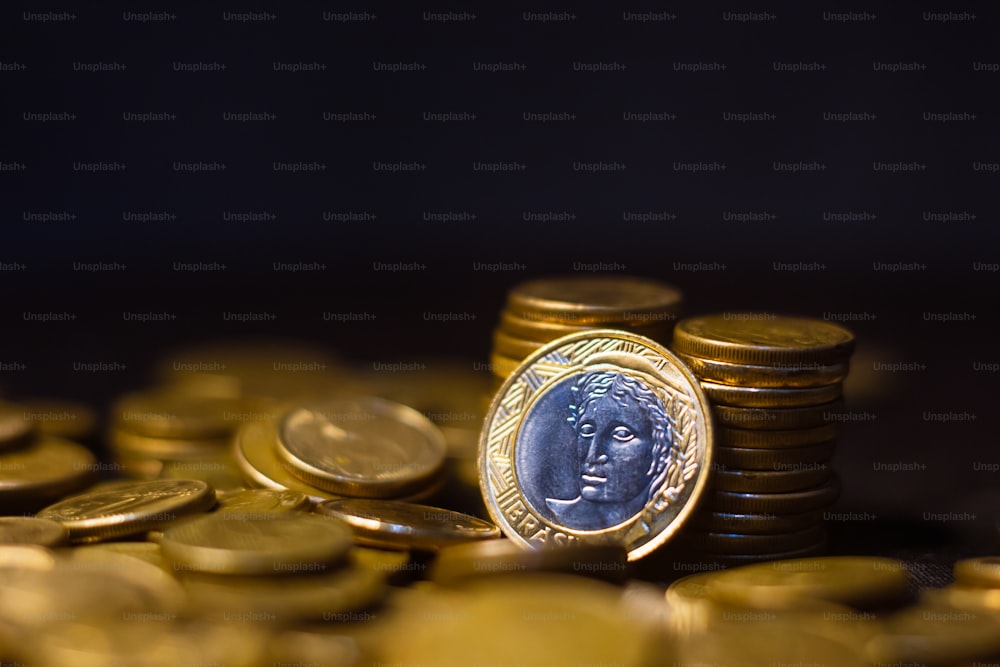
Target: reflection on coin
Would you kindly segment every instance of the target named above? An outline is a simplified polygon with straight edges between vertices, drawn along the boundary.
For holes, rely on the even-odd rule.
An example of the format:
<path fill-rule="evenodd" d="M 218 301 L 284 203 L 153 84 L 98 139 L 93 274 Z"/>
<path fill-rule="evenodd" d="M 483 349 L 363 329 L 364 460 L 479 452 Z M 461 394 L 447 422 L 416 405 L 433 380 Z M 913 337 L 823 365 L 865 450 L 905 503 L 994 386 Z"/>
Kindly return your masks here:
<path fill-rule="evenodd" d="M 794 448 L 823 443 L 828 443 L 836 437 L 838 430 L 838 424 L 833 423 L 813 428 L 784 431 L 772 431 L 741 429 L 718 427 L 715 432 L 718 444 L 724 447 L 771 449 L 784 448 Z"/>
<path fill-rule="evenodd" d="M 307 510 L 311 504 L 308 497 L 301 492 L 289 490 L 261 489 L 247 489 L 223 495 L 219 499 L 219 506 L 217 512 L 237 513 L 246 516 L 251 516 L 260 512 Z"/>
<path fill-rule="evenodd" d="M 839 496 L 840 485 L 835 474 L 820 486 L 806 490 L 778 493 L 744 493 L 715 490 L 707 494 L 704 502 L 705 506 L 720 512 L 762 514 L 785 514 L 821 510 L 832 504 Z"/>
<path fill-rule="evenodd" d="M 683 361 L 700 380 L 722 384 L 777 388 L 816 387 L 842 381 L 848 373 L 849 365 L 847 361 L 830 364 L 821 364 L 809 362 L 784 363 L 766 366 L 730 363 L 676 352 L 677 357 Z"/>
<path fill-rule="evenodd" d="M 8 509 L 30 505 L 37 507 L 85 487 L 93 476 L 98 462 L 89 450 L 73 442 L 45 435 L 29 446 L 24 448 L 0 453 L 0 498 Z"/>
<path fill-rule="evenodd" d="M 678 352 L 737 364 L 766 365 L 801 362 L 834 363 L 849 358 L 854 347 L 854 335 L 844 327 L 829 321 L 806 318 L 748 313 L 723 313 L 682 319 L 675 327 L 673 346 Z"/>
<path fill-rule="evenodd" d="M 0 544 L 9 545 L 14 544 L 35 545 L 47 547 L 58 546 L 68 541 L 68 534 L 66 530 L 60 523 L 46 519 L 20 516 L 6 516 L 0 518 Z"/>
<path fill-rule="evenodd" d="M 624 545 L 631 561 L 643 557 L 672 536 L 692 512 L 707 482 L 712 443 L 709 406 L 694 376 L 667 350 L 652 340 L 621 331 L 597 330 L 556 339 L 529 357 L 505 383 L 496 396 L 485 421 L 480 448 L 480 482 L 490 515 L 508 537 L 526 547 L 573 542 Z"/>
<path fill-rule="evenodd" d="M 0 403 L 0 451 L 20 446 L 30 439 L 36 429 L 34 423 L 25 418 L 23 406 L 4 403 Z"/>
<path fill-rule="evenodd" d="M 702 512 L 692 518 L 692 527 L 718 533 L 765 534 L 782 533 L 799 530 L 822 523 L 823 519 L 823 511 L 812 511 L 793 514 L 782 515 L 772 514 L 745 514 L 714 512 Z"/>
<path fill-rule="evenodd" d="M 274 490 L 290 490 L 303 493 L 314 503 L 341 497 L 309 485 L 288 472 L 289 464 L 279 458 L 276 451 L 277 434 L 274 422 L 256 422 L 244 424 L 234 438 L 234 457 L 242 473 L 251 484 Z"/>
<path fill-rule="evenodd" d="M 804 447 L 772 449 L 756 448 L 740 448 L 719 446 L 715 448 L 716 469 L 735 468 L 745 470 L 793 470 L 827 462 L 833 457 L 835 446 L 833 441 Z"/>
<path fill-rule="evenodd" d="M 869 557 L 837 556 L 833 557 L 784 560 L 745 566 L 720 573 L 708 585 L 709 594 L 715 599 L 758 609 L 791 608 L 803 600 L 821 600 L 859 607 L 867 607 L 899 601 L 908 595 L 908 580 L 905 563 L 893 559 Z"/>
<path fill-rule="evenodd" d="M 344 557 L 351 545 L 351 532 L 345 524 L 335 519 L 294 512 L 259 513 L 250 518 L 222 512 L 207 515 L 169 527 L 164 532 L 160 545 L 165 557 L 172 561 L 177 570 L 223 574 L 269 574 L 273 575 L 322 573 Z"/>
<path fill-rule="evenodd" d="M 842 396 L 842 383 L 836 383 L 815 387 L 793 388 L 773 388 L 734 386 L 702 381 L 701 386 L 713 405 L 726 405 L 756 408 L 784 408 L 817 405 L 831 402 Z"/>
<path fill-rule="evenodd" d="M 320 503 L 315 512 L 337 518 L 347 523 L 351 527 L 356 543 L 385 548 L 435 550 L 447 546 L 477 540 L 498 538 L 500 533 L 496 526 L 486 521 L 461 513 L 429 506 L 393 501 L 361 499 L 346 499 Z"/>
<path fill-rule="evenodd" d="M 785 430 L 813 428 L 835 421 L 843 408 L 842 401 L 835 401 L 830 403 L 814 406 L 787 408 L 748 408 L 720 405 L 713 406 L 713 413 L 721 426 L 732 428 L 763 430 Z"/>
<path fill-rule="evenodd" d="M 289 472 L 311 485 L 348 496 L 388 498 L 407 495 L 429 485 L 444 466 L 446 450 L 444 439 L 439 429 L 423 415 L 407 406 L 377 398 L 339 399 L 310 403 L 293 409 L 281 419 L 278 429 L 278 453 L 289 465 Z"/>
<path fill-rule="evenodd" d="M 681 304 L 683 296 L 674 286 L 652 280 L 625 276 L 597 276 L 589 277 L 571 276 L 526 281 L 514 287 L 508 294 L 507 310 L 525 319 L 535 319 L 566 324 L 586 325 L 651 323 L 657 321 L 670 321 Z"/>
<path fill-rule="evenodd" d="M 742 493 L 780 493 L 796 491 L 818 486 L 828 480 L 833 473 L 826 464 L 799 465 L 793 469 L 765 470 L 716 470 L 711 483 L 715 490 Z"/>
<path fill-rule="evenodd" d="M 438 554 L 431 571 L 431 579 L 437 583 L 450 586 L 463 583 L 470 579 L 490 575 L 522 574 L 530 572 L 555 572 L 594 577 L 619 582 L 624 580 L 628 571 L 626 551 L 619 545 L 585 545 L 576 543 L 566 548 L 551 547 L 532 550 L 525 550 L 508 539 L 475 542 L 443 548 Z"/>
<path fill-rule="evenodd" d="M 60 399 L 34 399 L 20 402 L 25 419 L 37 424 L 38 430 L 44 434 L 72 439 L 87 438 L 92 434 L 97 423 L 97 416 L 95 412 L 85 405 Z"/>
<path fill-rule="evenodd" d="M 38 517 L 57 521 L 67 528 L 73 542 L 94 541 L 144 532 L 164 525 L 182 516 L 206 510 L 215 504 L 214 490 L 207 484 L 199 480 L 154 480 L 124 485 L 104 491 L 91 492 L 71 497 L 47 507 L 38 513 Z"/>

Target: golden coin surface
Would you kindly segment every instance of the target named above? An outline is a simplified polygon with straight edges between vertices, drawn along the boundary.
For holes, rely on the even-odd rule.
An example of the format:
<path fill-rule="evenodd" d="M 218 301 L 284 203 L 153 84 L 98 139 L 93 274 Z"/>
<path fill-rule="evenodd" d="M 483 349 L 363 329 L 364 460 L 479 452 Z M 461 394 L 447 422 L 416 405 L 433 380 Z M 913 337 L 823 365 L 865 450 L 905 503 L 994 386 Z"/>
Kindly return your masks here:
<path fill-rule="evenodd" d="M 362 497 L 397 497 L 411 494 L 427 486 L 442 471 L 446 454 L 446 445 L 441 431 L 422 414 L 404 405 L 378 398 L 321 400 L 293 408 L 282 417 L 278 426 L 278 455 L 289 464 L 288 471 L 311 485 L 344 495 Z"/>
<path fill-rule="evenodd" d="M 496 354 L 516 359 L 523 359 L 544 345 L 544 343 L 520 338 L 516 337 L 498 329 L 493 333 L 493 349 Z"/>
<path fill-rule="evenodd" d="M 749 408 L 719 405 L 713 406 L 713 413 L 718 424 L 723 427 L 756 430 L 789 430 L 813 428 L 835 422 L 843 410 L 843 401 L 835 401 L 822 405 L 787 408 Z"/>
<path fill-rule="evenodd" d="M 827 509 L 839 496 L 840 488 L 839 481 L 834 473 L 823 485 L 798 491 L 770 493 L 753 493 L 713 490 L 705 495 L 704 506 L 718 512 L 764 514 L 768 513 L 779 514 L 787 514 Z"/>
<path fill-rule="evenodd" d="M 996 588 L 1000 588 L 1000 556 L 987 556 L 960 560 L 955 563 L 953 570 L 956 583 L 971 586 L 978 586 Z"/>
<path fill-rule="evenodd" d="M 855 339 L 853 333 L 839 324 L 813 318 L 778 316 L 766 313 L 724 313 L 713 315 L 692 317 L 679 321 L 674 329 L 673 349 L 686 354 L 734 363 L 766 366 L 778 363 L 810 362 L 823 363 L 839 362 L 849 358 L 853 350 Z"/>
<path fill-rule="evenodd" d="M 711 484 L 715 490 L 743 493 L 779 493 L 797 491 L 817 486 L 827 481 L 832 476 L 832 471 L 826 464 L 799 465 L 792 469 L 764 470 L 715 470 Z"/>
<path fill-rule="evenodd" d="M 40 511 L 37 516 L 59 522 L 68 530 L 72 542 L 93 541 L 136 534 L 162 526 L 180 517 L 207 510 L 215 504 L 214 490 L 205 482 L 198 480 L 155 480 L 125 484 L 108 490 L 85 493 L 62 500 Z"/>
<path fill-rule="evenodd" d="M 720 628 L 714 628 L 703 634 L 695 634 L 680 638 L 674 665 L 733 667 L 752 665 L 780 667 L 791 666 L 868 667 L 869 663 L 858 643 L 843 639 L 822 636 L 810 625 L 799 619 L 757 619 L 762 612 L 744 611 L 743 615 L 751 619 L 746 622 L 732 622 Z M 815 614 L 817 622 L 822 623 L 822 614 Z M 739 617 L 739 612 L 731 612 L 733 617 Z"/>
<path fill-rule="evenodd" d="M 259 513 L 252 518 L 222 512 L 207 515 L 169 527 L 164 532 L 160 544 L 164 556 L 174 563 L 175 570 L 240 575 L 272 575 L 313 574 L 325 572 L 345 556 L 352 543 L 350 528 L 336 519 L 295 512 Z"/>
<path fill-rule="evenodd" d="M 784 362 L 768 366 L 732 363 L 687 354 L 680 352 L 674 352 L 700 380 L 721 384 L 769 388 L 789 388 L 816 387 L 841 382 L 847 375 L 850 366 L 847 361 L 829 364 L 823 364 L 811 362 Z"/>
<path fill-rule="evenodd" d="M 15 448 L 23 444 L 30 439 L 35 431 L 35 424 L 24 416 L 25 406 L 4 403 L 0 403 L 0 450 Z"/>
<path fill-rule="evenodd" d="M 782 431 L 776 430 L 759 430 L 726 428 L 721 426 L 716 429 L 716 437 L 719 445 L 724 447 L 765 449 L 796 448 L 831 442 L 838 434 L 838 424 L 832 423 L 813 428 Z"/>
<path fill-rule="evenodd" d="M 949 606 L 953 608 L 975 611 L 980 610 L 996 613 L 1000 612 L 1000 588 L 988 587 L 974 585 L 955 584 L 938 588 L 931 588 L 923 589 L 920 594 L 920 601 L 932 606 Z"/>
<path fill-rule="evenodd" d="M 123 458 L 153 458 L 162 460 L 181 461 L 199 460 L 206 458 L 217 458 L 230 444 L 229 437 L 201 438 L 172 438 L 145 436 L 122 428 L 111 429 L 109 436 L 109 444 L 116 454 Z"/>
<path fill-rule="evenodd" d="M 976 666 L 990 664 L 1000 653 L 1000 615 L 979 610 L 961 610 L 924 604 L 918 604 L 896 613 L 886 619 L 884 632 L 872 638 L 865 647 L 869 664 L 882 665 L 971 665 Z"/>
<path fill-rule="evenodd" d="M 73 442 L 45 435 L 26 447 L 0 453 L 0 500 L 19 505 L 30 503 L 45 503 L 85 487 L 92 478 L 98 467 L 97 460 L 88 449 Z"/>
<path fill-rule="evenodd" d="M 826 463 L 833 457 L 836 445 L 832 442 L 803 447 L 773 449 L 751 448 L 739 448 L 719 446 L 715 448 L 716 470 L 733 468 L 744 470 L 794 470 Z"/>
<path fill-rule="evenodd" d="M 157 389 L 130 394 L 119 399 L 112 414 L 117 424 L 123 429 L 144 436 L 159 438 L 203 438 L 224 437 L 232 433 L 239 424 L 234 416 L 241 414 L 246 404 L 237 399 L 195 395 L 173 390 Z"/>
<path fill-rule="evenodd" d="M 261 512 L 272 512 L 308 510 L 311 504 L 307 495 L 298 491 L 267 489 L 247 489 L 225 494 L 218 498 L 218 505 L 217 512 L 235 513 L 249 518 Z"/>
<path fill-rule="evenodd" d="M 841 397 L 843 386 L 841 382 L 815 387 L 791 388 L 790 389 L 726 385 L 702 380 L 701 385 L 713 405 L 726 405 L 751 408 L 785 408 L 818 405 L 831 402 Z"/>
<path fill-rule="evenodd" d="M 25 419 L 36 424 L 40 432 L 44 434 L 72 439 L 87 438 L 92 434 L 97 424 L 98 417 L 95 411 L 85 405 L 60 399 L 34 399 L 20 402 Z"/>
<path fill-rule="evenodd" d="M 171 565 L 163 556 L 159 544 L 155 542 L 123 541 L 110 541 L 74 547 L 73 553 L 107 552 L 138 559 L 167 571 L 171 571 Z"/>
<path fill-rule="evenodd" d="M 466 514 L 429 506 L 393 501 L 365 499 L 345 499 L 321 503 L 316 508 L 317 513 L 337 518 L 351 527 L 356 542 L 365 545 L 398 549 L 436 550 L 446 546 L 478 540 L 499 538 L 501 534 L 494 524 Z"/>
<path fill-rule="evenodd" d="M 536 319 L 574 325 L 643 324 L 672 320 L 683 299 L 682 293 L 675 287 L 655 280 L 623 276 L 572 276 L 547 278 L 527 281 L 514 287 L 508 294 L 507 310 L 525 319 Z"/>
<path fill-rule="evenodd" d="M 485 421 L 480 444 L 480 483 L 489 513 L 505 535 L 526 548 L 575 542 L 623 545 L 632 559 L 641 558 L 669 539 L 690 516 L 707 483 L 712 445 L 712 428 L 708 403 L 695 378 L 675 356 L 655 341 L 621 331 L 597 330 L 560 338 L 534 353 L 509 377 L 495 397 Z"/>
<path fill-rule="evenodd" d="M 719 573 L 707 585 L 709 596 L 718 600 L 757 609 L 787 608 L 805 600 L 820 600 L 858 607 L 864 607 L 900 601 L 908 595 L 908 578 L 905 562 L 887 558 L 846 556 L 784 560 L 745 566 Z"/>
<path fill-rule="evenodd" d="M 2 516 L 0 520 L 0 544 L 7 545 L 18 544 L 51 547 L 58 546 L 68 541 L 68 533 L 61 523 L 41 518 L 17 516 Z"/>
<path fill-rule="evenodd" d="M 825 538 L 825 528 L 821 525 L 814 525 L 803 529 L 779 534 L 761 534 L 715 533 L 684 532 L 684 541 L 694 549 L 721 555 L 763 555 L 793 551 L 806 548 L 820 544 Z"/>
<path fill-rule="evenodd" d="M 822 511 L 812 511 L 786 515 L 768 514 L 743 514 L 719 512 L 701 512 L 692 518 L 692 528 L 714 532 L 745 534 L 768 534 L 783 533 L 800 530 L 821 524 L 824 520 Z"/>

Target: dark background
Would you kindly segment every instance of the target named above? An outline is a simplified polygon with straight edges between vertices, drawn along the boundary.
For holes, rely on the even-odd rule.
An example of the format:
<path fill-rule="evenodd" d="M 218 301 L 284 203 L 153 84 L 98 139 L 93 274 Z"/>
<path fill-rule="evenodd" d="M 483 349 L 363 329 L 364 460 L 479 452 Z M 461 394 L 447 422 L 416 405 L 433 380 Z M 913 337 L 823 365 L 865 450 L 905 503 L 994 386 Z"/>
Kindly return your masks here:
<path fill-rule="evenodd" d="M 449 357 L 480 373 L 507 288 L 536 275 L 585 273 L 588 264 L 672 282 L 686 293 L 686 313 L 755 309 L 845 320 L 859 339 L 847 393 L 849 411 L 835 462 L 845 487 L 838 509 L 863 517 L 837 523 L 839 531 L 919 544 L 947 535 L 978 541 L 994 539 L 998 517 L 997 350 L 998 241 L 995 194 L 1000 173 L 976 167 L 999 162 L 997 9 L 986 3 L 767 3 L 751 8 L 765 20 L 725 20 L 741 3 L 569 3 L 562 5 L 336 3 L 170 5 L 10 3 L 0 9 L 0 260 L 0 385 L 6 396 L 65 396 L 105 409 L 112 396 L 149 383 L 151 362 L 171 347 L 197 341 L 276 335 L 320 343 L 359 365 Z M 176 162 L 225 163 L 224 172 L 178 173 Z M 513 174 L 474 171 L 476 161 L 525 164 Z M 428 21 L 425 12 L 474 12 L 474 21 Z M 621 163 L 627 168 L 591 174 L 574 170 L 574 163 Z M 227 312 L 274 314 L 272 321 L 241 323 L 224 319 Z M 316 262 L 321 271 L 274 271 L 274 262 Z M 476 63 L 521 63 L 524 71 L 476 72 Z M 76 163 L 120 163 L 125 170 L 98 173 L 77 170 Z M 176 271 L 174 264 L 224 263 L 224 272 Z M 397 173 L 376 170 L 373 163 L 421 163 L 425 168 Z M 274 162 L 326 165 L 314 172 L 275 171 Z M 418 71 L 377 72 L 372 63 L 424 64 Z M 726 169 L 693 173 L 678 170 L 677 163 L 725 164 Z M 670 114 L 668 121 L 624 121 L 623 112 Z M 167 321 L 127 322 L 124 312 L 173 315 Z M 726 113 L 773 114 L 773 121 L 725 121 Z M 636 22 L 624 12 L 667 11 L 666 20 Z M 618 71 L 578 72 L 575 63 L 618 63 Z M 218 63 L 220 71 L 175 71 L 175 63 Z M 570 20 L 539 22 L 524 14 L 549 11 L 571 14 Z M 27 321 L 25 313 L 71 313 L 68 321 Z M 424 113 L 476 114 L 475 120 L 428 121 Z M 823 113 L 872 113 L 871 120 L 828 121 Z M 74 371 L 74 364 L 101 362 L 125 367 L 97 372 Z M 826 166 L 796 174 L 774 169 L 778 162 Z M 567 220 L 525 221 L 525 212 L 573 214 Z M 324 114 L 373 114 L 371 121 L 324 121 Z M 527 121 L 524 113 L 574 114 L 566 121 Z M 317 63 L 316 71 L 275 71 L 275 63 Z M 875 162 L 924 165 L 913 171 L 877 171 Z M 690 72 L 676 68 L 691 63 L 725 64 L 725 70 Z M 170 120 L 125 121 L 127 113 L 172 114 Z M 274 120 L 234 122 L 225 114 L 273 114 Z M 330 13 L 368 12 L 364 21 L 327 20 Z M 124 265 L 116 271 L 77 270 L 90 261 Z M 882 63 L 923 65 L 914 71 L 875 71 Z M 225 220 L 228 213 L 274 215 L 264 221 Z M 326 219 L 330 212 L 368 214 L 352 223 Z M 964 120 L 928 120 L 925 113 L 975 114 Z M 828 12 L 868 13 L 859 20 L 828 20 Z M 415 263 L 417 270 L 383 271 L 380 263 Z M 465 214 L 455 221 L 426 220 L 427 212 Z M 632 212 L 657 212 L 662 220 L 624 220 Z M 29 114 L 71 114 L 72 119 L 41 122 Z M 789 62 L 816 66 L 813 71 L 775 71 Z M 153 212 L 167 220 L 125 220 L 127 214 Z M 918 265 L 917 270 L 883 271 L 878 263 Z M 166 20 L 134 20 L 143 11 L 166 12 Z M 80 71 L 80 63 L 119 67 L 119 71 Z M 249 21 L 226 20 L 244 12 L 269 13 Z M 324 320 L 324 312 L 354 317 L 353 323 Z M 853 213 L 861 220 L 824 220 L 831 213 Z M 45 213 L 66 214 L 67 220 L 27 220 Z M 945 11 L 966 14 L 963 20 L 937 20 Z M 750 211 L 766 220 L 726 219 Z M 50 10 L 73 18 L 39 21 Z M 813 270 L 788 271 L 782 266 L 802 263 Z"/>

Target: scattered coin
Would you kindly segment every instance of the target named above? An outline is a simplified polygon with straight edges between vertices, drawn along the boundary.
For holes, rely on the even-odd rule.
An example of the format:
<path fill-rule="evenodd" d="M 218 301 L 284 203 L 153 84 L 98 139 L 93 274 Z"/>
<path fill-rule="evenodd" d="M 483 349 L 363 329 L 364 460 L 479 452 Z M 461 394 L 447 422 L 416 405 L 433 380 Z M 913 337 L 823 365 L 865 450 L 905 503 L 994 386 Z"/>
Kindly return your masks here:
<path fill-rule="evenodd" d="M 25 448 L 0 452 L 0 498 L 8 509 L 19 509 L 30 506 L 37 508 L 85 487 L 95 475 L 98 467 L 97 460 L 89 450 L 73 442 L 45 435 Z"/>
<path fill-rule="evenodd" d="M 17 544 L 50 547 L 60 546 L 68 541 L 68 533 L 61 523 L 41 518 L 16 516 L 0 517 L 0 544 L 7 545 Z"/>

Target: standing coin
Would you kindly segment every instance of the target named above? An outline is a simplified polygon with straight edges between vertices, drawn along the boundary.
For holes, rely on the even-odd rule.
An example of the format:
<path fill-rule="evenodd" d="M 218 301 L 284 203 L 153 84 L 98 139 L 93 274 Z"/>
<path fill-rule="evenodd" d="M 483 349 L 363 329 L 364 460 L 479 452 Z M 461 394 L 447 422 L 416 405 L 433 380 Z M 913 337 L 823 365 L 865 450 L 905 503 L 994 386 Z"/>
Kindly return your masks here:
<path fill-rule="evenodd" d="M 712 444 L 709 405 L 696 379 L 674 355 L 653 340 L 621 331 L 597 330 L 559 338 L 528 357 L 499 390 L 486 418 L 480 446 L 480 484 L 491 516 L 508 538 L 525 547 L 576 542 L 601 545 L 616 544 L 626 547 L 630 560 L 641 558 L 669 539 L 690 516 L 707 483 Z"/>

